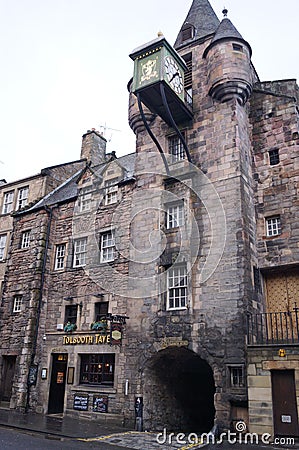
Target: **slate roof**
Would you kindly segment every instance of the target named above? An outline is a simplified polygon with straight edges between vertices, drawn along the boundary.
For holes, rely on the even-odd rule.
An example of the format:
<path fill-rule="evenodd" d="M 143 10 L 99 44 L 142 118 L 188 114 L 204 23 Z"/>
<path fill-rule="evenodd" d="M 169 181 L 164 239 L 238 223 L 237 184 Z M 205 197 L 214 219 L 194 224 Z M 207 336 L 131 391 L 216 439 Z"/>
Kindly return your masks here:
<path fill-rule="evenodd" d="M 182 26 L 174 45 L 175 48 L 179 48 L 183 44 L 189 43 L 198 39 L 209 35 L 214 33 L 218 27 L 220 22 L 216 14 L 210 4 L 208 0 L 193 0 L 191 7 L 187 16 Z M 195 29 L 195 33 L 193 38 L 183 42 L 182 43 L 181 32 L 185 24 L 190 24 L 194 26 Z"/>
<path fill-rule="evenodd" d="M 33 205 L 15 213 L 15 215 L 18 215 L 31 212 L 47 207 L 75 199 L 78 194 L 78 182 L 89 166 L 87 164 L 86 167 L 78 171 L 56 188 Z M 133 178 L 134 174 L 135 160 L 136 154 L 132 153 L 113 160 L 124 169 L 124 179 L 119 181 L 125 181 Z M 108 162 L 98 166 L 90 168 L 94 173 L 100 176 L 110 164 Z"/>

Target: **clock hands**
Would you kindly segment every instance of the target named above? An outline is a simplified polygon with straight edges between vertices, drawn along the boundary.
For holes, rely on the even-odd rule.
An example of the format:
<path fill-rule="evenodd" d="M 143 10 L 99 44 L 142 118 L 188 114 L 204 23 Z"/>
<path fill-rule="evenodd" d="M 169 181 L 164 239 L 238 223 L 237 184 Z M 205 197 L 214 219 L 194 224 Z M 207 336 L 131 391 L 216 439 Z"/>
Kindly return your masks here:
<path fill-rule="evenodd" d="M 175 77 L 180 76 L 180 73 L 178 72 L 176 72 L 169 81 L 170 84 L 174 79 Z"/>

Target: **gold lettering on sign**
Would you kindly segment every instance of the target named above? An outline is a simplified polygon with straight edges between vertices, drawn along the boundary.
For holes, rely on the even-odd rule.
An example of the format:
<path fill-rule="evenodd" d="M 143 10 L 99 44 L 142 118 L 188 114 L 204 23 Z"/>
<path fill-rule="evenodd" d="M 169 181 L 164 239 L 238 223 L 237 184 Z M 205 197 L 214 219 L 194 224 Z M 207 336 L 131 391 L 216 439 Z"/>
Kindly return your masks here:
<path fill-rule="evenodd" d="M 104 344 L 110 344 L 110 334 L 104 335 L 97 334 L 95 335 L 87 335 L 79 336 L 81 335 L 73 336 L 63 336 L 63 345 L 83 345 Z"/>

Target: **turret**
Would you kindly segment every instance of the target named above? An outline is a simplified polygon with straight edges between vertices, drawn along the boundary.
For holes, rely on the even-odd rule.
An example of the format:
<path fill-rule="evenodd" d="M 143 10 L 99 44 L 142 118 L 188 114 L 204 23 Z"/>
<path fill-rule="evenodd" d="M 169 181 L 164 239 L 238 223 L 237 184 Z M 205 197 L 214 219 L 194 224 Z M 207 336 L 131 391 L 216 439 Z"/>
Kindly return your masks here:
<path fill-rule="evenodd" d="M 227 9 L 223 10 L 224 17 L 217 29 L 214 37 L 211 42 L 205 50 L 203 56 L 207 60 L 208 70 L 208 74 L 209 94 L 212 98 L 221 102 L 225 102 L 235 98 L 242 106 L 246 103 L 252 92 L 253 76 L 253 70 L 251 64 L 251 57 L 252 51 L 248 42 L 246 42 L 227 17 Z"/>

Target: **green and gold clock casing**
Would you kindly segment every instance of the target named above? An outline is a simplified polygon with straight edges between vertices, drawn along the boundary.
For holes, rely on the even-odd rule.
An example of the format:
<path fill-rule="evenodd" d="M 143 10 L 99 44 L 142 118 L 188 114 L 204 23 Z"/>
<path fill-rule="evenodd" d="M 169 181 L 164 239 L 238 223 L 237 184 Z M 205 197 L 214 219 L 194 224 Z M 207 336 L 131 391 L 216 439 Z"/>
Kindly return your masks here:
<path fill-rule="evenodd" d="M 167 123 L 172 127 L 174 121 L 179 124 L 191 120 L 193 116 L 192 110 L 190 106 L 185 100 L 184 77 L 184 73 L 187 68 L 185 62 L 175 50 L 170 45 L 162 35 L 156 39 L 134 50 L 130 55 L 134 62 L 134 73 L 132 85 L 132 92 L 139 97 L 143 104 L 147 106 L 152 112 L 158 115 Z"/>
<path fill-rule="evenodd" d="M 186 69 L 186 65 L 184 61 L 166 40 L 164 36 L 162 36 L 134 50 L 130 55 L 134 62 L 133 92 L 141 91 L 145 87 L 162 81 L 169 85 L 178 96 L 184 101 L 184 73 Z"/>

